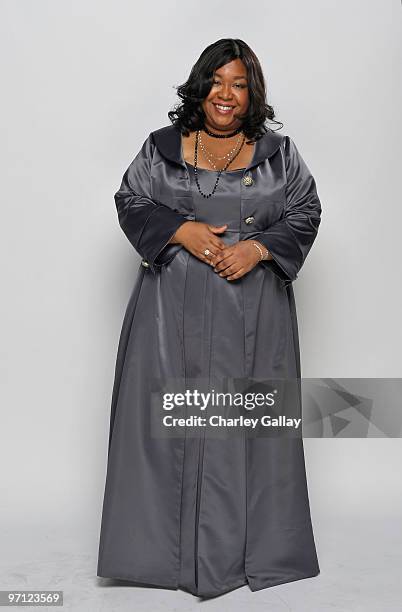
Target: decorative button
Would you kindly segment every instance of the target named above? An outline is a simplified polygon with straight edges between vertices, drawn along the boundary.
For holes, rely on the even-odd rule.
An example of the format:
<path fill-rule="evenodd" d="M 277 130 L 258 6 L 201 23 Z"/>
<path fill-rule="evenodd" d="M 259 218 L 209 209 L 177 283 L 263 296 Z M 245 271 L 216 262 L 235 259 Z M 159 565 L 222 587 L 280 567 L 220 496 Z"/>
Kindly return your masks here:
<path fill-rule="evenodd" d="M 249 186 L 253 184 L 253 180 L 251 176 L 249 175 L 243 177 L 243 183 L 245 186 Z"/>
<path fill-rule="evenodd" d="M 150 267 L 150 265 L 147 261 L 143 259 L 141 262 L 142 266 L 146 267 L 146 268 Z"/>
<path fill-rule="evenodd" d="M 245 223 L 249 225 L 250 224 L 254 223 L 254 219 L 255 220 L 253 216 L 250 216 L 245 219 Z"/>

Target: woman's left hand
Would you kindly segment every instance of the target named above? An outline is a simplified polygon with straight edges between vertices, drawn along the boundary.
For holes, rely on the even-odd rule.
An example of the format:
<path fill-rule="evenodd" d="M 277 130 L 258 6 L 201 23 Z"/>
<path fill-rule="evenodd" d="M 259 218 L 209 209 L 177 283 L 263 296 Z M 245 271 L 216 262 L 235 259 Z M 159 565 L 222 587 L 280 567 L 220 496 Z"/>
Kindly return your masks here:
<path fill-rule="evenodd" d="M 257 265 L 261 259 L 258 249 L 253 245 L 251 240 L 243 240 L 226 247 L 218 254 L 211 259 L 211 264 L 220 277 L 224 277 L 228 280 L 234 280 L 242 277 Z M 261 245 L 262 249 L 266 248 Z"/>

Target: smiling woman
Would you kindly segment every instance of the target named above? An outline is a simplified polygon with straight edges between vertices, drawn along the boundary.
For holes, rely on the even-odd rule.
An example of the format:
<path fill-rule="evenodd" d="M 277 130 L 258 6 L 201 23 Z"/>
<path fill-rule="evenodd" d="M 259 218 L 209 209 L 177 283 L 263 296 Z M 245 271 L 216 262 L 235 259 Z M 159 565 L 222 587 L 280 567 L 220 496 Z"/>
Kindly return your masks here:
<path fill-rule="evenodd" d="M 205 124 L 210 125 L 215 135 L 219 133 L 224 136 L 229 134 L 235 130 L 243 120 L 248 118 L 250 109 L 249 82 L 248 72 L 245 64 L 240 58 L 236 58 L 214 71 L 209 93 L 200 103 L 205 117 Z M 231 159 L 229 165 L 225 167 L 225 163 L 230 157 L 230 149 L 226 155 L 221 156 L 223 149 L 222 139 L 211 137 L 207 139 L 209 157 L 202 148 L 202 154 L 206 157 L 199 161 L 198 167 L 208 169 L 215 168 L 234 169 L 246 167 L 253 156 L 255 141 L 245 142 L 238 154 Z M 184 159 L 192 164 L 196 131 L 192 131 L 187 136 L 183 134 L 183 145 Z M 216 158 L 218 163 L 212 164 L 212 158 Z M 270 116 L 273 120 L 273 110 Z"/>
<path fill-rule="evenodd" d="M 181 102 L 168 116 L 172 124 L 151 131 L 125 173 L 114 199 L 121 228 L 142 259 L 122 327 L 116 363 L 110 421 L 109 450 L 99 549 L 98 576 L 185 590 L 200 597 L 212 597 L 247 584 L 252 591 L 317 575 L 319 570 L 310 516 L 302 438 L 248 437 L 241 423 L 227 423 L 238 435 L 218 439 L 206 433 L 193 437 L 191 423 L 172 435 L 153 435 L 153 383 L 160 380 L 164 393 L 174 392 L 173 381 L 188 389 L 199 382 L 205 392 L 220 388 L 222 380 L 233 386 L 240 378 L 248 381 L 301 378 L 299 343 L 293 285 L 316 237 L 320 222 L 321 206 L 312 175 L 290 136 L 276 134 L 266 125 L 267 119 L 275 123 L 273 108 L 266 103 L 265 82 L 258 59 L 246 43 L 237 39 L 221 39 L 203 51 L 186 82 L 177 89 Z M 171 420 L 189 416 L 189 406 L 184 404 L 182 413 L 172 409 Z M 299 416 L 299 397 L 291 411 Z M 251 416 L 240 406 L 241 418 Z"/>
<path fill-rule="evenodd" d="M 238 73 L 246 70 L 243 63 L 238 59 L 227 64 L 214 74 L 220 74 L 219 79 L 214 78 L 210 93 L 201 105 L 205 115 L 205 123 L 215 130 L 214 134 L 220 132 L 229 134 L 238 127 L 242 117 L 247 111 L 249 100 L 246 74 L 239 78 Z M 202 158 L 198 162 L 198 167 L 217 170 L 221 168 L 225 170 L 232 170 L 245 167 L 250 162 L 254 152 L 255 142 L 243 143 L 237 154 L 230 158 L 233 142 L 229 142 L 230 148 L 226 145 L 228 152 L 222 156 L 223 148 L 222 140 L 207 134 L 205 148 L 201 140 L 201 148 Z M 194 131 L 187 136 L 183 136 L 183 147 L 184 159 L 190 163 L 193 161 L 196 132 Z M 229 160 L 230 164 L 224 164 Z"/>

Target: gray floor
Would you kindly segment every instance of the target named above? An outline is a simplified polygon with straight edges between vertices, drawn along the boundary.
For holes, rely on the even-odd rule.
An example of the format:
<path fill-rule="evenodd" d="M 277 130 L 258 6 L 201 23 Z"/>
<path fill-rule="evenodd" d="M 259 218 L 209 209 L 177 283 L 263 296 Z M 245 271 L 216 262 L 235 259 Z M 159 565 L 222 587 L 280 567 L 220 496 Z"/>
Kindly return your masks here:
<path fill-rule="evenodd" d="M 402 605 L 402 531 L 399 517 L 386 521 L 351 519 L 338 519 L 314 525 L 321 570 L 320 576 L 266 589 L 253 594 L 246 586 L 215 599 L 204 601 L 184 592 L 164 589 L 137 587 L 126 582 L 112 581 L 96 577 L 97 532 L 80 534 L 78 529 L 68 531 L 65 525 L 58 528 L 23 526 L 10 527 L 1 533 L 0 589 L 55 589 L 64 591 L 64 609 L 84 612 L 142 611 L 147 612 L 190 611 L 202 608 L 211 611 L 220 610 L 223 605 L 231 610 L 246 609 L 250 612 L 264 611 L 277 612 L 399 612 Z"/>

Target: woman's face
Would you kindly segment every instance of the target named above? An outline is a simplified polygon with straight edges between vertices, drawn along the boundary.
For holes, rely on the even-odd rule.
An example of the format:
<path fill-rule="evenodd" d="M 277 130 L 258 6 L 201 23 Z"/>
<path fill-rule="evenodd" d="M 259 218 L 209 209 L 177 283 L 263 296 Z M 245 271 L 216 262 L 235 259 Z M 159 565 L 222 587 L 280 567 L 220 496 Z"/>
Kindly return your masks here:
<path fill-rule="evenodd" d="M 219 132 L 232 131 L 241 125 L 241 121 L 236 116 L 247 112 L 249 101 L 249 94 L 247 76 L 247 70 L 241 59 L 236 59 L 219 68 L 215 72 L 212 86 L 209 95 L 202 101 L 202 107 L 206 115 L 205 120 L 206 126 L 214 131 Z M 221 108 L 222 106 L 231 108 Z"/>

